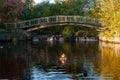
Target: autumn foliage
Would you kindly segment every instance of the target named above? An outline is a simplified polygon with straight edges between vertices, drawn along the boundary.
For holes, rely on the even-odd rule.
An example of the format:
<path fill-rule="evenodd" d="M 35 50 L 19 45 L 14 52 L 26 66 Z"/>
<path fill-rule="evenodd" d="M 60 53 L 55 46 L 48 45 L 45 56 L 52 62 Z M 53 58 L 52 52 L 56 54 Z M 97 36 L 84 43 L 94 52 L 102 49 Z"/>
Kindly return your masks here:
<path fill-rule="evenodd" d="M 103 39 L 107 41 L 113 41 L 111 42 L 117 41 L 115 42 L 120 42 L 120 0 L 101 0 L 101 1 L 100 5 L 99 3 L 97 3 L 95 8 L 93 10 L 93 15 L 94 13 L 96 17 L 100 18 L 100 21 L 103 27 L 102 29 L 101 27 L 101 32 L 100 37 L 103 41 Z"/>
<path fill-rule="evenodd" d="M 0 3 L 0 18 L 2 18 L 3 22 L 6 18 L 7 21 L 11 21 L 9 20 L 13 21 L 16 21 L 18 16 L 20 15 L 23 8 L 23 5 L 22 0 L 1 0 Z M 13 20 L 11 20 L 11 19 L 12 19 Z"/>

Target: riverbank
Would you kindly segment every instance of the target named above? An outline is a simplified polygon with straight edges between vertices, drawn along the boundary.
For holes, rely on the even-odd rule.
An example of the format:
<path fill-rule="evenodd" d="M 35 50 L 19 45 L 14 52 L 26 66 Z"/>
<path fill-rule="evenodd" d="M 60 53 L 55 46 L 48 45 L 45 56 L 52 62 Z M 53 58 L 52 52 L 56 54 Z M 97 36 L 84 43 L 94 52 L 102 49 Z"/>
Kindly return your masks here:
<path fill-rule="evenodd" d="M 15 39 L 19 41 L 20 39 L 20 41 L 23 40 L 23 41 L 28 40 L 32 40 L 30 41 L 34 42 L 49 41 L 47 42 L 56 41 L 61 41 L 59 42 L 64 41 L 98 41 L 98 38 L 96 37 L 82 37 L 80 36 L 78 37 L 66 38 L 61 35 L 32 35 L 29 37 L 28 37 L 21 33 L 19 33 L 8 31 L 1 29 L 0 30 L 0 41 L 13 41 Z"/>
<path fill-rule="evenodd" d="M 23 36 L 10 35 L 0 35 L 0 41 L 12 41 L 14 39 L 21 40 L 19 41 L 24 40 L 22 41 L 27 40 L 29 40 Z"/>
<path fill-rule="evenodd" d="M 22 40 L 31 39 L 29 38 L 25 35 L 23 33 L 19 33 L 5 30 L 6 29 L 0 29 L 0 41 L 12 41 L 13 39 Z"/>
<path fill-rule="evenodd" d="M 49 42 L 60 41 L 58 42 L 65 41 L 78 41 L 76 42 L 81 41 L 98 41 L 98 38 L 96 37 L 78 37 L 66 38 L 62 37 L 64 36 L 58 35 L 50 35 L 52 36 L 46 35 L 37 35 L 39 36 L 34 36 L 31 38 L 32 42 L 40 42 L 45 41 Z"/>
<path fill-rule="evenodd" d="M 109 43 L 120 44 L 120 37 L 115 37 L 117 36 L 112 37 L 108 37 L 104 36 L 101 34 L 99 34 L 99 40 L 103 42 Z"/>

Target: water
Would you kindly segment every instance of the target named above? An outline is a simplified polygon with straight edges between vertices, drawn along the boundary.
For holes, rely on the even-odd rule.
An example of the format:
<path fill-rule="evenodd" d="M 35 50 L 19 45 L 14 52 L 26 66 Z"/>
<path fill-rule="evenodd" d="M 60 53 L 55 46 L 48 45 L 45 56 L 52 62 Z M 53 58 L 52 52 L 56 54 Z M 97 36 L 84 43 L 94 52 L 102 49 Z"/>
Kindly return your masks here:
<path fill-rule="evenodd" d="M 8 42 L 4 43 L 0 43 L 0 80 L 4 80 L 2 79 L 9 80 L 120 80 L 120 45 L 114 44 L 107 44 L 99 42 L 74 42 L 70 43 L 65 42 L 59 43 L 53 43 L 49 42 L 49 43 L 46 42 L 31 44 L 31 42 L 20 42 L 15 45 L 11 43 L 6 43 Z"/>

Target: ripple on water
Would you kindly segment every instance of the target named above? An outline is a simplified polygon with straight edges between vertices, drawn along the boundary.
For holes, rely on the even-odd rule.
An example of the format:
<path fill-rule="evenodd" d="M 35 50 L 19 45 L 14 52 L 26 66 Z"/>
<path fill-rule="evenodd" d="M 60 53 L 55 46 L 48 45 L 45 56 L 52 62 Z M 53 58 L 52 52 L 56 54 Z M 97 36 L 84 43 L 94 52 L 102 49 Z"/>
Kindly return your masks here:
<path fill-rule="evenodd" d="M 31 70 L 31 79 L 34 80 L 72 80 L 70 79 L 71 75 L 72 74 L 63 74 L 63 72 L 51 72 L 53 71 L 49 72 L 44 72 L 44 71 L 39 69 L 35 67 L 34 66 Z"/>

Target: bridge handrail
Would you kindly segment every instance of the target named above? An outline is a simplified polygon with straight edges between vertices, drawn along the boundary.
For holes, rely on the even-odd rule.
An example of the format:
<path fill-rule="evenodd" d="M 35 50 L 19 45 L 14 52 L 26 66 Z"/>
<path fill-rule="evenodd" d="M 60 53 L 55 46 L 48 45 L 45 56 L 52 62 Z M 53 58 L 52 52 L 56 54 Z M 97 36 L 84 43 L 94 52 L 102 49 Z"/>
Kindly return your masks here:
<path fill-rule="evenodd" d="M 99 24 L 98 21 L 98 19 L 97 18 L 93 18 L 81 16 L 71 16 L 60 15 L 56 16 L 52 16 L 46 17 L 37 18 L 29 20 L 16 22 L 10 23 L 5 23 L 6 28 L 9 28 L 7 27 L 12 28 L 26 28 L 37 25 L 49 23 L 64 22 L 71 22 L 86 23 L 90 23 Z"/>

